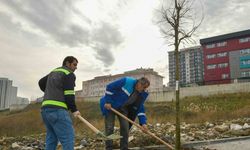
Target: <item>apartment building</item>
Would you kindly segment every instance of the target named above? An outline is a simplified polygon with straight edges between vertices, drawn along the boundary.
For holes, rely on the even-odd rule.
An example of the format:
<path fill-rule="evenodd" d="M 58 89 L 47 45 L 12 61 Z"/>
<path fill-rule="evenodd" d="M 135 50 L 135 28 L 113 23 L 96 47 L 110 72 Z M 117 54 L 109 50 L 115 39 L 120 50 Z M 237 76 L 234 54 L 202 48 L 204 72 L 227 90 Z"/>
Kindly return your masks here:
<path fill-rule="evenodd" d="M 17 100 L 17 87 L 12 86 L 12 81 L 7 79 L 8 78 L 0 78 L 0 109 L 4 109 L 9 108 L 10 105 L 15 103 Z"/>
<path fill-rule="evenodd" d="M 28 98 L 18 97 L 17 94 L 18 88 L 12 85 L 12 80 L 10 80 L 7 78 L 0 78 L 0 110 L 3 109 L 8 109 L 12 106 L 14 105 L 18 105 L 29 104 L 29 100 Z"/>
<path fill-rule="evenodd" d="M 94 79 L 85 81 L 82 82 L 82 90 L 76 92 L 76 96 L 79 97 L 85 97 L 100 96 L 104 95 L 106 89 L 106 85 L 110 83 L 111 82 L 123 77 L 130 76 L 128 77 L 133 77 L 137 79 L 143 77 L 145 77 L 149 79 L 150 81 L 150 86 L 148 89 L 149 92 L 163 90 L 163 76 L 160 75 L 152 69 L 150 68 L 146 69 L 142 68 L 138 68 L 140 69 L 137 69 L 125 72 L 123 74 L 109 75 L 95 77 Z"/>
<path fill-rule="evenodd" d="M 201 46 L 194 46 L 196 47 L 191 47 L 183 49 L 180 49 L 179 54 L 179 71 L 180 75 L 179 77 L 180 81 L 179 82 L 180 86 L 190 86 L 199 85 L 203 84 L 203 52 L 201 48 Z M 169 86 L 171 87 L 175 86 L 175 79 L 176 69 L 175 56 L 174 51 L 170 51 L 169 53 L 168 51 L 169 65 L 168 67 L 169 71 Z"/>
<path fill-rule="evenodd" d="M 203 49 L 204 55 L 204 84 L 219 84 L 236 82 L 245 81 L 250 78 L 250 30 L 241 31 L 222 35 L 221 35 L 203 39 L 200 40 Z"/>

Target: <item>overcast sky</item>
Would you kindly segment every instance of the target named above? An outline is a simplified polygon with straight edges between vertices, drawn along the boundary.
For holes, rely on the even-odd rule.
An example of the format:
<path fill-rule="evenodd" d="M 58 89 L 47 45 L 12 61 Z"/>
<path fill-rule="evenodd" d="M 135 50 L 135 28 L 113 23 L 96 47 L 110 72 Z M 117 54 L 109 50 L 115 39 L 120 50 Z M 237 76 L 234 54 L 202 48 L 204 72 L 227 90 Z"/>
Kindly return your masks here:
<path fill-rule="evenodd" d="M 79 60 L 78 68 L 75 73 L 77 77 L 76 84 L 76 90 L 80 90 L 82 81 L 92 79 L 97 76 L 112 74 L 116 74 L 142 67 L 145 68 L 152 68 L 164 77 L 164 83 L 167 84 L 168 80 L 168 51 L 173 50 L 162 37 L 159 27 L 155 22 L 157 19 L 156 10 L 159 10 L 163 0 L 62 0 L 0 0 L 0 77 L 6 77 L 13 81 L 13 85 L 18 87 L 18 96 L 29 98 L 43 96 L 37 85 L 38 80 L 55 68 L 61 66 L 63 58 L 69 55 L 75 56 Z M 249 19 L 250 9 L 250 1 L 244 0 L 201 0 L 204 10 L 205 19 L 196 34 L 197 46 L 199 43 L 199 39 L 242 30 L 250 29 L 250 23 Z"/>

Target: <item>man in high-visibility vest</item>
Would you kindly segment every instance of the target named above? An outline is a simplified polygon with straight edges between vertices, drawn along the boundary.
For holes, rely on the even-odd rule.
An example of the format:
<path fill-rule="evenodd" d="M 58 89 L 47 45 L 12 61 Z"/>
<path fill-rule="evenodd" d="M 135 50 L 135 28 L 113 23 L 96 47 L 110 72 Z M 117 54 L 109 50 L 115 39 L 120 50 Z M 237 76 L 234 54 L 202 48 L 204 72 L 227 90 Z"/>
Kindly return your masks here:
<path fill-rule="evenodd" d="M 46 127 L 46 137 L 45 146 L 46 150 L 56 150 L 57 145 L 59 140 L 62 145 L 63 150 L 74 150 L 74 138 L 75 138 L 73 126 L 68 110 L 72 112 L 75 117 L 81 114 L 77 109 L 75 102 L 75 94 L 74 90 L 75 84 L 75 80 L 76 78 L 73 72 L 77 69 L 78 60 L 72 56 L 67 56 L 63 61 L 62 67 L 57 68 L 53 70 L 47 75 L 39 80 L 39 85 L 40 89 L 44 92 L 44 96 L 42 104 L 41 113 L 43 121 Z"/>

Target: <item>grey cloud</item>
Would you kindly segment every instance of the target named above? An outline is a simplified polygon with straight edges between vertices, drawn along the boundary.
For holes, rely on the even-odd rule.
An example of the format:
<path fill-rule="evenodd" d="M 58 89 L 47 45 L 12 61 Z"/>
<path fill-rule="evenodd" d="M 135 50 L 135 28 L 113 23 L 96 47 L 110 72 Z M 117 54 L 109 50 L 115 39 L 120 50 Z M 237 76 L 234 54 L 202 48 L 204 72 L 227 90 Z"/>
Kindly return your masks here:
<path fill-rule="evenodd" d="M 107 43 L 107 45 L 116 46 L 120 44 L 121 42 L 122 44 L 123 38 L 121 34 L 116 27 L 115 27 L 110 24 L 105 22 L 101 22 L 101 26 L 94 30 L 92 40 L 93 40 L 99 43 Z"/>
<path fill-rule="evenodd" d="M 123 7 L 128 6 L 129 0 L 120 0 L 117 4 L 118 8 L 125 8 Z"/>
<path fill-rule="evenodd" d="M 111 52 L 107 46 L 105 49 L 105 46 L 100 46 L 96 47 L 92 47 L 96 49 L 96 53 L 97 53 L 95 57 L 99 60 L 103 62 L 104 62 L 104 66 L 107 67 L 108 67 L 113 64 L 114 60 L 114 58 Z"/>
<path fill-rule="evenodd" d="M 5 31 L 8 29 L 10 29 L 15 32 L 19 32 L 20 31 L 19 29 L 21 28 L 21 24 L 20 23 L 16 23 L 12 22 L 12 20 L 11 16 L 0 11 L 0 25 L 2 30 L 4 27 Z"/>
<path fill-rule="evenodd" d="M 81 26 L 71 23 L 73 22 L 68 21 L 70 17 L 70 15 L 73 11 L 74 10 L 72 2 L 68 0 L 69 1 L 64 1 L 56 0 L 58 1 L 49 2 L 45 0 L 38 0 L 40 1 L 32 0 L 20 1 L 8 0 L 4 0 L 5 4 L 11 8 L 35 26 L 35 27 L 40 29 L 51 36 L 58 42 L 62 44 L 67 45 L 71 47 L 80 45 L 81 44 L 88 44 L 89 31 L 80 27 Z"/>
<path fill-rule="evenodd" d="M 7 0 L 2 1 L 10 8 L 27 21 L 32 24 L 33 27 L 38 29 L 42 31 L 51 37 L 57 42 L 70 47 L 74 47 L 83 45 L 92 47 L 96 53 L 95 58 L 103 62 L 105 67 L 112 65 L 115 59 L 114 58 L 111 50 L 119 46 L 124 40 L 121 34 L 115 26 L 109 23 L 104 22 L 100 22 L 98 27 L 93 27 L 92 21 L 78 10 L 74 8 L 74 1 L 68 0 L 64 1 L 60 0 L 54 0 L 50 2 L 43 0 L 29 0 L 23 1 Z M 77 15 L 90 26 L 93 28 L 89 29 L 84 28 L 77 24 L 73 23 L 70 19 L 72 14 Z"/>
<path fill-rule="evenodd" d="M 198 44 L 200 39 L 227 33 L 239 31 L 247 29 L 249 29 L 250 24 L 249 24 L 248 15 L 250 12 L 249 5 L 250 7 L 250 1 L 238 0 L 196 0 L 195 6 L 194 9 L 202 11 L 204 11 L 204 19 L 201 25 L 195 33 L 192 38 L 197 42 L 193 44 Z M 158 20 L 159 20 L 159 16 L 155 16 Z M 203 7 L 201 5 L 202 3 Z M 204 10 L 201 9 L 203 8 Z"/>
<path fill-rule="evenodd" d="M 112 70 L 108 68 L 107 68 L 103 70 L 105 73 L 108 73 Z"/>
<path fill-rule="evenodd" d="M 206 16 L 210 18 L 208 19 L 217 18 L 219 16 L 234 15 L 237 10 L 241 8 L 248 8 L 247 5 L 248 7 L 250 3 L 249 1 L 239 0 L 220 0 L 215 1 L 205 0 L 204 4 Z M 221 18 L 219 19 L 223 19 L 225 18 Z"/>
<path fill-rule="evenodd" d="M 13 21 L 14 19 L 12 16 L 1 11 L 0 12 L 0 32 L 2 33 L 1 37 L 3 42 L 3 39 L 7 38 L 6 40 L 11 37 L 15 39 L 22 39 L 23 42 L 25 42 L 29 43 L 29 45 L 41 46 L 44 45 L 44 40 L 40 38 L 39 37 L 39 36 L 33 33 L 24 31 L 22 26 L 23 25 L 18 22 Z M 30 39 L 32 39 L 32 42 L 30 42 Z M 15 41 L 14 39 L 13 42 Z"/>
<path fill-rule="evenodd" d="M 81 81 L 85 80 L 83 79 L 84 77 L 86 81 L 86 79 L 91 79 L 96 76 L 101 75 L 102 75 L 102 68 L 101 68 L 98 66 L 90 62 L 82 62 L 77 69 L 75 73 L 76 73 L 77 80 Z"/>
<path fill-rule="evenodd" d="M 76 14 L 83 20 L 89 24 L 93 23 L 92 22 L 89 18 L 83 15 L 79 10 L 75 9 L 71 10 Z"/>
<path fill-rule="evenodd" d="M 218 1 L 215 1 L 205 0 L 204 5 L 204 6 L 206 17 L 212 18 L 215 17 L 223 12 L 224 7 L 220 7 L 222 6 L 218 4 Z M 227 0 L 220 0 L 220 4 L 223 4 L 223 6 L 226 6 L 229 1 Z"/>
<path fill-rule="evenodd" d="M 96 51 L 96 55 L 95 57 L 103 62 L 104 62 L 104 66 L 107 67 L 113 64 L 114 60 L 115 60 L 111 51 L 111 49 L 116 48 L 122 43 L 124 39 L 123 38 L 121 34 L 118 30 L 118 29 L 111 25 L 111 24 L 104 22 L 102 22 L 100 26 L 95 29 L 94 28 L 93 35 L 91 38 L 92 40 L 90 41 L 94 41 L 92 46 Z"/>
<path fill-rule="evenodd" d="M 238 0 L 196 0 L 194 9 L 195 9 L 201 12 L 202 8 L 201 4 L 203 5 L 204 13 L 205 17 L 201 25 L 198 29 L 195 35 L 197 35 L 197 39 L 201 38 L 205 38 L 222 34 L 239 31 L 242 30 L 249 29 L 249 20 L 244 18 L 248 18 L 248 14 L 250 13 L 249 5 L 250 7 L 250 1 Z M 157 21 L 159 21 L 159 17 L 156 12 L 155 16 Z M 160 6 L 161 8 L 161 3 Z"/>
<path fill-rule="evenodd" d="M 73 25 L 68 26 L 69 31 L 58 31 L 57 34 L 54 34 L 53 37 L 60 43 L 64 45 L 69 45 L 67 46 L 74 47 L 83 44 L 88 45 L 89 43 L 89 31 L 85 30 L 83 30 L 80 26 L 72 24 Z"/>
<path fill-rule="evenodd" d="M 249 7 L 250 3 L 249 1 L 237 0 L 223 0 L 217 1 L 205 0 L 204 6 L 205 14 L 205 18 L 202 24 L 199 29 L 200 38 L 205 38 L 218 35 L 220 34 L 224 34 L 232 32 L 234 32 L 242 30 L 249 29 L 249 21 L 244 18 L 248 18 L 248 13 L 249 15 L 250 11 Z"/>

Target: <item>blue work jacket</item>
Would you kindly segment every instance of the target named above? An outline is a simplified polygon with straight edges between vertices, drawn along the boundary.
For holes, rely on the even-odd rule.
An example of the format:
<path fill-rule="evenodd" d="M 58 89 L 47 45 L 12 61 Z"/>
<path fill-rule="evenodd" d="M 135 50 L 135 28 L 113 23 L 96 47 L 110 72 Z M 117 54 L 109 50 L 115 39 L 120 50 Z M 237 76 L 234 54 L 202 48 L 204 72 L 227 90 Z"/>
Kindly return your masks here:
<path fill-rule="evenodd" d="M 135 89 L 135 86 L 137 82 L 137 79 L 130 77 L 123 77 L 125 78 L 121 78 L 107 85 L 105 94 L 100 100 L 100 105 L 103 116 L 107 114 L 109 110 L 108 110 L 104 107 L 105 103 L 110 103 L 111 105 L 114 109 L 118 109 L 122 107 L 128 100 L 130 95 L 132 94 Z M 148 93 L 144 91 L 140 93 L 139 94 L 142 99 L 140 104 L 138 108 L 133 108 L 137 110 L 133 112 L 137 113 L 132 116 L 138 116 L 139 122 L 141 125 L 146 124 L 146 118 L 144 104 L 148 95 Z M 132 119 L 134 121 L 135 118 L 129 118 Z"/>

